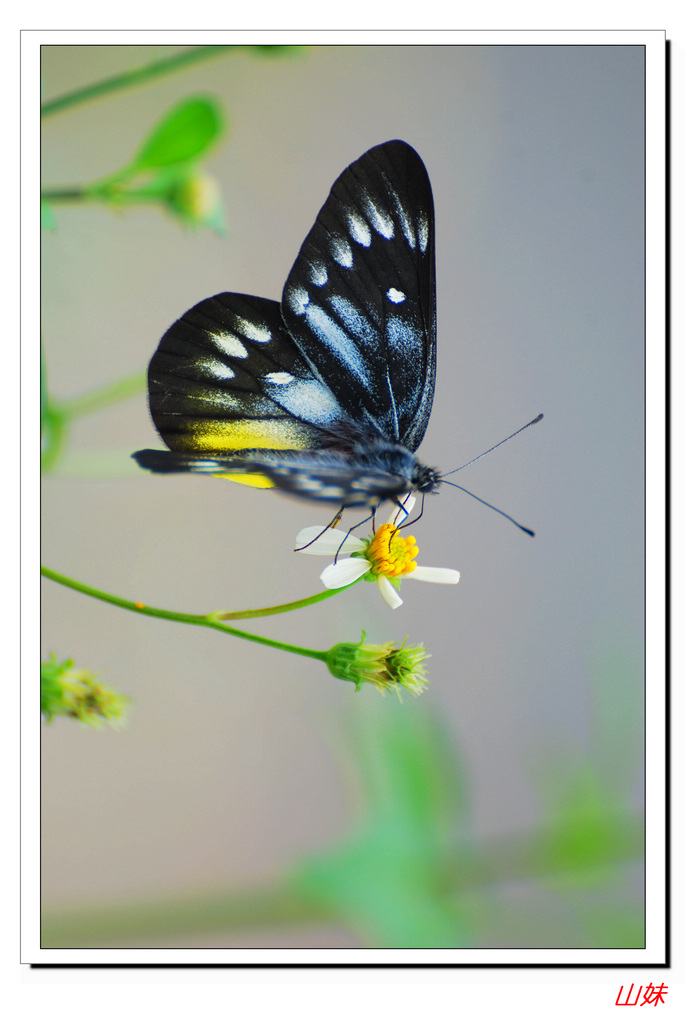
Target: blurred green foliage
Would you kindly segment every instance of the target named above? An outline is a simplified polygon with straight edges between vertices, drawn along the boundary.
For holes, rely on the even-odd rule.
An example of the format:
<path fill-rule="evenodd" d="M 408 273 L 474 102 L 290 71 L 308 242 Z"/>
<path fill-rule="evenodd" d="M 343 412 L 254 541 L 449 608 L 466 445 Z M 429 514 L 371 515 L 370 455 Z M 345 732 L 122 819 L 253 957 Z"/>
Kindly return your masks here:
<path fill-rule="evenodd" d="M 353 804 L 351 831 L 327 850 L 309 856 L 286 872 L 278 884 L 234 893 L 221 891 L 111 906 L 54 911 L 44 916 L 44 946 L 150 945 L 183 931 L 189 938 L 204 931 L 225 931 L 228 944 L 233 930 L 329 923 L 346 927 L 362 946 L 373 948 L 470 948 L 494 945 L 608 948 L 640 948 L 643 944 L 643 907 L 638 885 L 632 888 L 631 872 L 640 866 L 643 850 L 642 818 L 627 807 L 607 802 L 588 765 L 567 787 L 535 832 L 480 842 L 475 839 L 468 809 L 469 779 L 439 720 L 422 706 L 391 706 L 386 702 L 379 708 L 366 703 L 344 740 L 344 769 Z M 511 894 L 512 887 L 527 892 L 521 907 Z"/>
<path fill-rule="evenodd" d="M 464 782 L 454 751 L 436 722 L 414 706 L 410 714 L 383 709 L 379 715 L 366 705 L 351 744 L 350 761 L 355 767 L 359 795 L 358 822 L 352 835 L 331 852 L 309 859 L 293 876 L 294 889 L 363 936 L 368 945 L 387 948 L 463 947 L 469 944 L 469 935 L 458 909 L 449 901 L 456 831 L 464 818 Z"/>
<path fill-rule="evenodd" d="M 118 210 L 137 204 L 156 204 L 190 228 L 209 228 L 221 234 L 225 231 L 219 184 L 200 168 L 200 163 L 226 133 L 226 119 L 218 103 L 210 97 L 197 96 L 185 99 L 170 110 L 154 125 L 132 159 L 119 170 L 91 183 L 68 188 L 45 188 L 41 197 L 41 220 L 44 227 L 55 230 L 54 204 L 93 201 L 103 203 Z"/>

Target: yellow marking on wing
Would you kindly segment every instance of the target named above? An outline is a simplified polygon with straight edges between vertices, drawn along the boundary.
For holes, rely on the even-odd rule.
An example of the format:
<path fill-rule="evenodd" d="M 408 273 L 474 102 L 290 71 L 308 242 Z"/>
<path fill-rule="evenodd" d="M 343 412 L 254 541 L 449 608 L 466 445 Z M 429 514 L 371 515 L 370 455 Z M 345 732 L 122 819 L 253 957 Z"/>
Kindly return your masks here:
<path fill-rule="evenodd" d="M 315 447 L 317 439 L 313 432 L 309 432 L 306 426 L 295 421 L 267 417 L 253 420 L 223 420 L 189 419 L 184 421 L 184 432 L 173 437 L 174 451 L 209 452 L 229 455 L 234 451 L 261 449 L 281 450 L 310 449 Z M 232 472 L 213 473 L 213 476 L 249 486 L 265 489 L 275 487 L 274 483 L 264 474 L 257 472 Z"/>
<path fill-rule="evenodd" d="M 212 474 L 214 476 L 232 481 L 238 483 L 259 488 L 272 488 L 276 485 L 263 474 L 257 473 L 236 474 L 226 473 Z"/>
<path fill-rule="evenodd" d="M 315 438 L 299 423 L 282 419 L 270 419 L 229 421 L 188 421 L 188 435 L 181 450 L 221 452 L 242 449 L 301 449 L 312 448 Z"/>

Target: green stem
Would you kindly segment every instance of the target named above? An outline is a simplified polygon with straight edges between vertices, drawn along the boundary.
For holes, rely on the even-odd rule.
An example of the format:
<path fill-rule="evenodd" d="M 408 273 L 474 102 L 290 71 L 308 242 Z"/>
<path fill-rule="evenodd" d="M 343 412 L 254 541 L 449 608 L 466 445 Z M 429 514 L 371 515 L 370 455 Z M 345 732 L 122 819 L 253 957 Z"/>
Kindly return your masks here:
<path fill-rule="evenodd" d="M 112 92 L 138 85 L 153 78 L 174 72 L 198 61 L 221 55 L 239 47 L 215 45 L 201 47 L 178 54 L 160 61 L 149 63 L 67 94 L 42 104 L 41 109 L 41 116 L 46 117 L 68 108 L 94 99 Z"/>
<path fill-rule="evenodd" d="M 144 391 L 146 382 L 145 372 L 139 372 L 74 398 L 62 401 L 55 401 L 50 398 L 47 392 L 43 352 L 41 348 L 41 421 L 43 445 L 41 456 L 41 471 L 46 474 L 53 469 L 59 460 L 71 421 L 80 416 L 92 413 L 123 400 L 138 395 Z"/>
<path fill-rule="evenodd" d="M 86 188 L 76 187 L 70 188 L 58 188 L 41 190 L 41 200 L 52 203 L 71 202 L 90 200 L 95 198 Z"/>
<path fill-rule="evenodd" d="M 41 574 L 45 577 L 86 595 L 139 614 L 171 621 L 215 629 L 236 637 L 304 656 L 326 662 L 328 652 L 300 647 L 254 634 L 225 625 L 223 620 L 227 618 L 245 618 L 273 614 L 289 610 L 294 607 L 302 607 L 339 592 L 338 590 L 328 592 L 323 596 L 318 594 L 290 605 L 275 606 L 271 608 L 234 613 L 228 612 L 217 612 L 206 615 L 195 615 L 168 610 L 129 600 L 95 588 L 41 565 Z"/>
<path fill-rule="evenodd" d="M 146 382 L 146 374 L 142 370 L 134 374 L 123 378 L 71 399 L 51 403 L 52 409 L 68 420 L 97 411 L 107 406 L 140 394 L 145 390 Z"/>
<path fill-rule="evenodd" d="M 140 204 L 153 204 L 164 205 L 167 201 L 167 197 L 158 190 L 146 188 L 128 188 L 117 190 L 112 189 L 109 184 L 96 183 L 91 185 L 62 188 L 49 188 L 41 192 L 41 201 L 56 205 L 74 203 L 95 203 L 104 204 L 111 208 L 121 208 L 127 205 Z M 116 175 L 117 181 L 120 172 Z"/>
<path fill-rule="evenodd" d="M 211 613 L 212 617 L 220 621 L 260 617 L 274 615 L 300 609 L 323 601 L 349 588 L 355 584 L 349 584 L 340 588 L 322 591 L 316 594 L 300 600 L 279 605 L 256 609 L 250 609 L 232 612 L 228 611 L 219 611 Z"/>
<path fill-rule="evenodd" d="M 116 190 L 112 188 L 110 182 L 98 182 L 90 185 L 62 188 L 49 188 L 41 191 L 41 200 L 56 205 L 63 203 L 91 202 L 122 206 L 135 203 L 161 204 L 166 201 L 166 197 L 158 190 L 147 188 L 124 188 Z M 122 180 L 120 171 L 111 178 L 117 182 Z"/>

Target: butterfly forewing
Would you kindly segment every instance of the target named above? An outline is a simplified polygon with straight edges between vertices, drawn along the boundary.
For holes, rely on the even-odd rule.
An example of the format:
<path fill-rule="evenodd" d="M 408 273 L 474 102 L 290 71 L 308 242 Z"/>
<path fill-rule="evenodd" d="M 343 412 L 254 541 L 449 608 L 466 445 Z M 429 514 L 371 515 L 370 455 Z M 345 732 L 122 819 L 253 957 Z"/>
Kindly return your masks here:
<path fill-rule="evenodd" d="M 415 451 L 428 424 L 435 383 L 435 292 L 433 200 L 428 176 L 419 155 L 403 141 L 392 141 L 369 150 L 338 177 L 298 255 L 285 286 L 282 301 L 282 318 L 317 378 L 324 379 L 352 419 Z"/>

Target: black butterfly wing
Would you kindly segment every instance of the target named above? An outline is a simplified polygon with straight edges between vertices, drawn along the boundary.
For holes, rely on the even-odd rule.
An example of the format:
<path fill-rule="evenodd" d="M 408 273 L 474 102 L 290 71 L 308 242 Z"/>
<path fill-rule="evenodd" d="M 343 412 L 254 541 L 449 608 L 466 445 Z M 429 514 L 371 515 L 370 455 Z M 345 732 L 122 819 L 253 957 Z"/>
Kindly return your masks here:
<path fill-rule="evenodd" d="M 315 377 L 329 387 L 349 417 L 363 428 L 415 451 L 426 430 L 434 394 L 436 347 L 434 214 L 430 182 L 422 160 L 411 146 L 397 139 L 372 148 L 340 174 L 307 237 L 287 279 L 282 298 L 282 314 L 285 325 Z"/>
<path fill-rule="evenodd" d="M 326 428 L 345 415 L 326 383 L 315 378 L 284 327 L 277 302 L 234 293 L 222 293 L 191 308 L 165 333 L 149 366 L 148 380 L 151 415 L 160 434 L 172 452 L 221 454 L 248 449 L 292 450 L 318 448 L 326 441 Z M 178 460 L 178 470 L 188 469 L 188 460 Z M 171 470 L 174 460 L 168 457 L 167 462 Z M 145 467 L 164 471 L 159 465 Z"/>
<path fill-rule="evenodd" d="M 369 151 L 340 175 L 300 252 L 286 284 L 283 304 L 235 293 L 221 293 L 194 306 L 165 333 L 149 366 L 149 404 L 156 427 L 171 452 L 140 451 L 134 455 L 142 467 L 158 472 L 207 472 L 259 487 L 274 487 L 317 500 L 369 504 L 409 489 L 407 471 L 397 472 L 377 459 L 373 468 L 360 452 L 373 452 L 380 438 L 397 442 L 414 451 L 424 434 L 433 398 L 435 365 L 434 221 L 431 188 L 421 159 L 407 144 L 395 140 Z M 316 294 L 313 302 L 305 294 L 305 282 Z"/>

